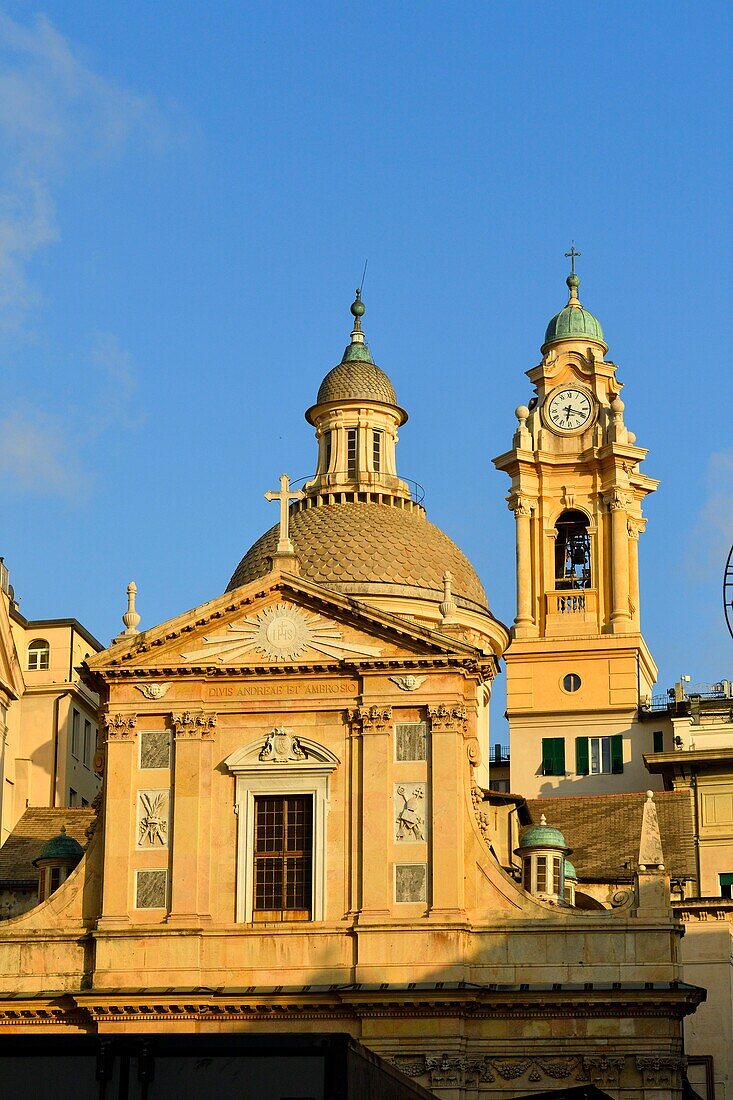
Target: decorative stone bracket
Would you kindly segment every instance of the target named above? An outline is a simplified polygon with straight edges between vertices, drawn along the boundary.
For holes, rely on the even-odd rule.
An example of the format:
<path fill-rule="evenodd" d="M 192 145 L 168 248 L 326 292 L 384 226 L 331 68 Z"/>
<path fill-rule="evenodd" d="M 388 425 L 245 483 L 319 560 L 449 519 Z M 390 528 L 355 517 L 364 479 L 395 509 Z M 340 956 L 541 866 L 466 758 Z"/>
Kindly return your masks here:
<path fill-rule="evenodd" d="M 636 1056 L 636 1065 L 643 1077 L 644 1088 L 657 1088 L 664 1087 L 671 1088 L 679 1084 L 679 1075 L 687 1068 L 687 1058 L 661 1054 L 642 1056 Z"/>

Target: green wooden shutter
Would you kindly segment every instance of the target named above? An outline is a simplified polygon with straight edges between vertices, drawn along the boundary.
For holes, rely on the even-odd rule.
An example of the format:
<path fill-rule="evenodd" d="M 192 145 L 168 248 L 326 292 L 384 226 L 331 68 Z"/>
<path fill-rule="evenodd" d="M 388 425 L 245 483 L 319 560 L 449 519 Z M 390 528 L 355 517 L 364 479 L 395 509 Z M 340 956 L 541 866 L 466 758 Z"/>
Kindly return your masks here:
<path fill-rule="evenodd" d="M 565 743 L 564 738 L 542 738 L 542 774 L 560 776 L 565 774 Z"/>
<path fill-rule="evenodd" d="M 611 769 L 612 773 L 617 774 L 623 773 L 623 736 L 620 734 L 611 736 Z"/>
<path fill-rule="evenodd" d="M 660 730 L 658 731 L 654 731 L 653 736 L 653 753 L 660 753 L 664 751 L 664 732 Z"/>
<path fill-rule="evenodd" d="M 589 774 L 589 758 L 588 737 L 576 737 L 576 774 L 581 775 L 585 775 Z"/>

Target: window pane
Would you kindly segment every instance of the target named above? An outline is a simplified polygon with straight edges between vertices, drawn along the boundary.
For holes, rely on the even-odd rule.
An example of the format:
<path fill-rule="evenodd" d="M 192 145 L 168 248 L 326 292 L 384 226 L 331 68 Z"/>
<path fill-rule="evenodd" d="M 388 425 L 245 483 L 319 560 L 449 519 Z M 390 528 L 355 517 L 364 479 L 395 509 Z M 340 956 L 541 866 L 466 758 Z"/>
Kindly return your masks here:
<path fill-rule="evenodd" d="M 349 429 L 347 432 L 347 477 L 356 477 L 357 461 L 357 433 L 356 429 Z"/>
<path fill-rule="evenodd" d="M 602 770 L 605 774 L 611 771 L 611 741 L 610 737 L 601 737 L 602 763 Z"/>
<path fill-rule="evenodd" d="M 379 473 L 381 469 L 381 432 L 375 430 L 373 433 L 373 468 L 374 472 Z"/>
<path fill-rule="evenodd" d="M 546 892 L 547 886 L 547 857 L 541 856 L 537 858 L 537 890 L 539 891 Z"/>
<path fill-rule="evenodd" d="M 599 738 L 589 738 L 590 752 L 590 769 L 591 773 L 596 774 L 600 771 Z"/>
<path fill-rule="evenodd" d="M 262 914 L 259 919 L 306 918 L 310 916 L 312 897 L 312 831 L 313 801 L 311 796 L 293 796 L 288 798 L 261 797 L 255 798 L 254 908 L 255 914 Z"/>
<path fill-rule="evenodd" d="M 561 887 L 561 857 L 553 857 L 553 882 L 552 889 L 554 893 L 560 893 Z"/>

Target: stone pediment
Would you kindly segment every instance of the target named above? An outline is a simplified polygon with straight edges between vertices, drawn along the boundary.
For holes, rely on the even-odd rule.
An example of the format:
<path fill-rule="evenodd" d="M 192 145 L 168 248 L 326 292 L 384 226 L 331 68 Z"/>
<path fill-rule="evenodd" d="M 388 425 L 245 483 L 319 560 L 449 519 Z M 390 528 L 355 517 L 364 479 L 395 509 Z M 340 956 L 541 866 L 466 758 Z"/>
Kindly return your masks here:
<path fill-rule="evenodd" d="M 285 574 L 272 574 L 266 587 L 260 582 L 238 590 L 235 602 L 228 593 L 182 616 L 130 638 L 126 638 L 86 662 L 90 672 L 117 669 L 234 669 L 257 667 L 385 660 L 456 653 L 463 657 L 480 655 L 476 649 L 464 642 L 451 639 L 313 583 Z"/>

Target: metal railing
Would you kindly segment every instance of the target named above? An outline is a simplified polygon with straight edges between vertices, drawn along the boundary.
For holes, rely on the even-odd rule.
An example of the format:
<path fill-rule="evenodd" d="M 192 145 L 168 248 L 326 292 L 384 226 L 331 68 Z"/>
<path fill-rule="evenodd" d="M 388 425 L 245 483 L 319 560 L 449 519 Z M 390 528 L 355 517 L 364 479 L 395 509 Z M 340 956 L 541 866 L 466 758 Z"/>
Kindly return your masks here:
<path fill-rule="evenodd" d="M 361 476 L 375 479 L 365 484 L 360 477 L 347 470 L 330 471 L 321 475 L 322 483 L 317 491 L 323 495 L 342 492 L 370 493 L 389 492 L 394 489 L 401 488 L 406 485 L 412 502 L 416 504 L 422 504 L 425 498 L 425 488 L 415 480 L 398 475 L 381 472 L 363 471 Z M 290 480 L 291 489 L 300 489 L 316 478 L 316 473 Z M 342 478 L 345 480 L 330 482 L 331 478 Z"/>

